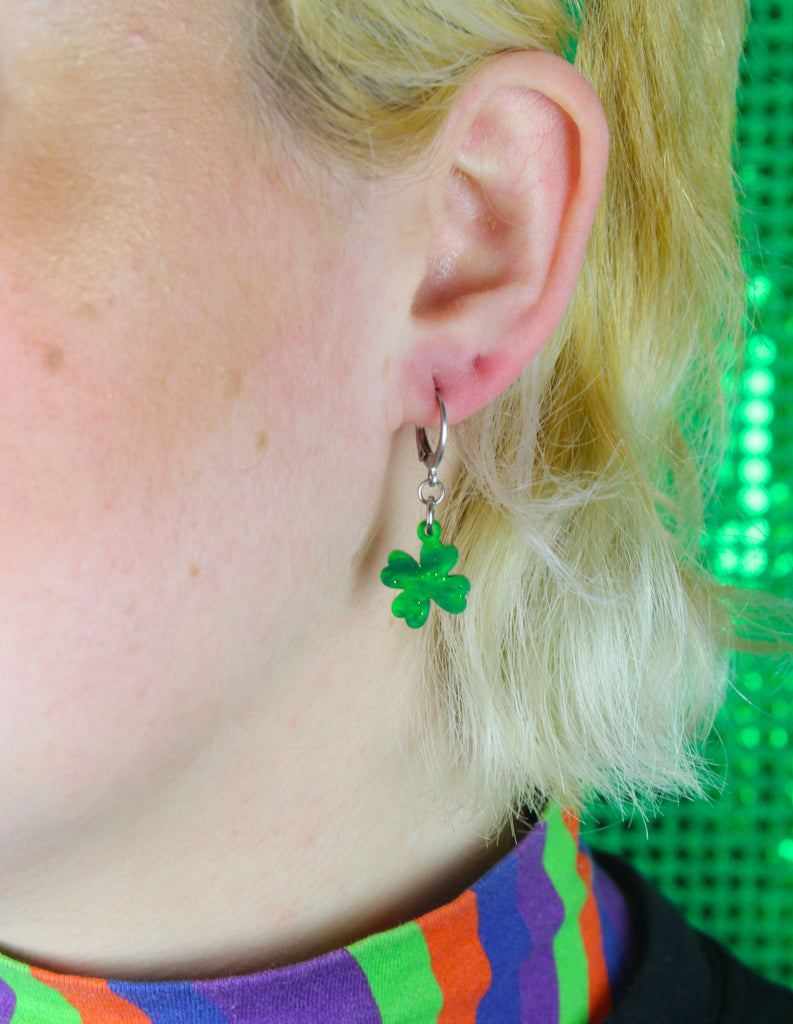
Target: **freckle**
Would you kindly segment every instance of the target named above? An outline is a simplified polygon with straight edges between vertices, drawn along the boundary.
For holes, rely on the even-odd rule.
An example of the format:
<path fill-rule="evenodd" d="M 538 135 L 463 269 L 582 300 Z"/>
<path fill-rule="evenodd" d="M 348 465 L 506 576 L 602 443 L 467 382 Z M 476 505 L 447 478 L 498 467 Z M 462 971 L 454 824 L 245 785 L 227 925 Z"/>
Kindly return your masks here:
<path fill-rule="evenodd" d="M 79 306 L 77 313 L 82 319 L 94 321 L 98 319 L 99 315 L 99 311 L 93 303 L 85 301 Z"/>
<path fill-rule="evenodd" d="M 237 369 L 231 369 L 226 372 L 224 376 L 224 397 L 229 403 L 239 397 L 242 391 L 243 383 L 242 373 Z"/>
<path fill-rule="evenodd" d="M 390 370 L 391 364 L 391 359 L 390 355 L 387 355 L 384 360 L 382 368 L 382 377 L 386 378 Z"/>
<path fill-rule="evenodd" d="M 47 346 L 43 353 L 42 360 L 44 368 L 53 374 L 60 372 L 63 367 L 65 358 L 63 350 L 57 346 Z"/>
<path fill-rule="evenodd" d="M 200 574 L 201 570 L 200 566 L 196 563 L 192 563 L 190 566 L 190 577 L 195 578 Z"/>
<path fill-rule="evenodd" d="M 269 446 L 269 438 L 267 432 L 263 430 L 257 435 L 255 447 L 257 454 L 263 454 Z"/>

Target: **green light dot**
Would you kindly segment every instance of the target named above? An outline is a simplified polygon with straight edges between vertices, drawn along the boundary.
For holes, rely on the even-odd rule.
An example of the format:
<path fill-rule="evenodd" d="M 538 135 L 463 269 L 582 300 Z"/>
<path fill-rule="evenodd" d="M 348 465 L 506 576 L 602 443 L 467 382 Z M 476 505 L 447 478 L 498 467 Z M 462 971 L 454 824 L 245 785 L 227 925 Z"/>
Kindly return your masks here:
<path fill-rule="evenodd" d="M 756 757 L 745 756 L 740 759 L 739 764 L 740 774 L 747 779 L 757 775 L 759 771 L 759 763 Z"/>
<path fill-rule="evenodd" d="M 745 785 L 739 788 L 739 798 L 741 802 L 747 805 L 755 805 L 758 801 L 758 790 L 754 787 Z"/>
<path fill-rule="evenodd" d="M 793 573 L 793 555 L 787 553 L 778 557 L 774 562 L 772 568 L 773 576 L 777 579 L 785 578 Z"/>
<path fill-rule="evenodd" d="M 743 530 L 741 525 L 733 519 L 721 525 L 717 535 L 717 542 L 721 544 L 730 545 L 738 543 L 743 538 Z"/>
<path fill-rule="evenodd" d="M 772 446 L 772 436 L 769 431 L 761 427 L 751 427 L 742 433 L 739 440 L 739 444 L 742 451 L 750 455 L 762 456 L 767 454 L 770 450 Z"/>
<path fill-rule="evenodd" d="M 739 567 L 740 563 L 739 557 L 735 551 L 729 549 L 725 549 L 718 552 L 714 560 L 714 570 L 717 574 L 726 575 L 736 572 Z"/>
<path fill-rule="evenodd" d="M 777 347 L 774 341 L 766 335 L 759 334 L 752 337 L 747 343 L 746 349 L 747 353 L 747 359 L 754 364 L 768 365 L 776 359 L 777 353 Z"/>
<path fill-rule="evenodd" d="M 741 416 L 746 423 L 755 426 L 763 427 L 768 425 L 772 421 L 774 414 L 774 409 L 770 402 L 758 398 L 754 398 L 745 402 L 741 408 Z"/>
<path fill-rule="evenodd" d="M 741 742 L 747 749 L 753 749 L 759 746 L 761 737 L 760 736 L 760 732 L 755 726 L 750 726 L 741 730 L 740 736 Z"/>
<path fill-rule="evenodd" d="M 739 503 L 748 513 L 757 515 L 766 513 L 770 506 L 770 498 L 768 493 L 765 489 L 755 486 L 749 486 L 741 490 L 739 494 Z"/>
<path fill-rule="evenodd" d="M 741 678 L 742 687 L 752 692 L 756 692 L 763 687 L 763 676 L 758 672 L 746 672 Z M 751 709 L 752 714 L 754 709 Z"/>
<path fill-rule="evenodd" d="M 758 518 L 757 520 L 746 527 L 743 534 L 744 543 L 754 546 L 765 543 L 768 539 L 770 532 L 770 526 L 768 520 L 763 518 Z"/>
<path fill-rule="evenodd" d="M 788 839 L 782 841 L 779 845 L 778 849 L 780 857 L 786 860 L 793 862 L 793 839 Z"/>
<path fill-rule="evenodd" d="M 791 491 L 789 484 L 781 482 L 776 482 L 770 489 L 770 496 L 773 504 L 777 506 L 783 504 L 790 499 Z"/>
<path fill-rule="evenodd" d="M 775 385 L 774 375 L 769 371 L 765 369 L 755 369 L 747 373 L 744 382 L 744 387 L 747 394 L 755 398 L 765 398 L 773 393 Z"/>
<path fill-rule="evenodd" d="M 777 749 L 781 749 L 788 745 L 789 737 L 787 730 L 780 728 L 776 728 L 771 731 L 769 739 L 771 746 Z"/>
<path fill-rule="evenodd" d="M 747 288 L 747 296 L 750 302 L 758 309 L 762 308 L 768 299 L 773 289 L 773 283 L 770 278 L 764 275 L 757 275 L 749 281 Z"/>
<path fill-rule="evenodd" d="M 768 566 L 768 557 L 765 551 L 756 548 L 746 552 L 741 560 L 741 570 L 744 575 L 749 576 L 758 576 L 765 572 Z"/>
<path fill-rule="evenodd" d="M 754 457 L 743 460 L 739 469 L 739 477 L 746 484 L 750 486 L 761 486 L 767 483 L 771 476 L 771 467 L 769 461 L 762 458 Z"/>
<path fill-rule="evenodd" d="M 793 522 L 783 522 L 781 523 L 775 523 L 774 531 L 777 543 L 780 549 L 784 546 L 789 551 L 793 545 Z M 775 488 L 771 488 L 772 494 Z"/>

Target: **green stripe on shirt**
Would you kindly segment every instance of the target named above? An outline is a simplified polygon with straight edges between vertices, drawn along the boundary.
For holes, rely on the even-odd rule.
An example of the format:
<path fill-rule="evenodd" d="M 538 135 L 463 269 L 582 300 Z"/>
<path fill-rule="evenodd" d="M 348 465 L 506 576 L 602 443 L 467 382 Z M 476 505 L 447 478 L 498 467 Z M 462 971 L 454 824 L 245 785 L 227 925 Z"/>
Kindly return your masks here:
<path fill-rule="evenodd" d="M 547 837 L 543 860 L 543 865 L 563 903 L 564 909 L 564 922 L 554 939 L 553 950 L 556 964 L 559 992 L 559 1024 L 585 1024 L 589 1014 L 588 966 L 583 938 L 581 934 L 579 917 L 587 896 L 587 888 L 576 869 L 578 847 L 559 814 L 549 815 Z"/>
<path fill-rule="evenodd" d="M 373 936 L 347 947 L 365 974 L 382 1019 L 382 1024 L 436 1024 L 443 1002 L 442 993 L 432 971 L 430 954 L 421 929 L 417 923 L 411 922 L 389 933 Z"/>
<path fill-rule="evenodd" d="M 9 1024 L 81 1024 L 81 1015 L 59 992 L 34 978 L 28 968 L 10 961 L 4 957 L 0 957 L 0 977 L 12 990 L 16 998 L 16 1005 Z"/>

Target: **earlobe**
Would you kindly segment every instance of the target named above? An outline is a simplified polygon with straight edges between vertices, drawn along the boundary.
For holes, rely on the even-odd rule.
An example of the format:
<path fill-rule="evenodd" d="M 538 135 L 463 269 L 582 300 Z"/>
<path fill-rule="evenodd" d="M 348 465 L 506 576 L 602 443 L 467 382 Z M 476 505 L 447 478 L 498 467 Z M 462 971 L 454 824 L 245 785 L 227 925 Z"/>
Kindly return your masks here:
<path fill-rule="evenodd" d="M 450 422 L 460 421 L 493 399 L 512 382 L 552 336 L 574 291 L 605 176 L 609 138 L 602 109 L 591 87 L 565 60 L 546 53 L 528 52 L 498 56 L 489 62 L 475 77 L 458 100 L 434 159 L 446 165 L 428 179 L 443 190 L 431 207 L 437 211 L 423 277 L 414 297 L 411 313 L 411 338 L 403 356 L 403 396 L 404 422 L 432 422 L 436 387 L 446 398 Z"/>

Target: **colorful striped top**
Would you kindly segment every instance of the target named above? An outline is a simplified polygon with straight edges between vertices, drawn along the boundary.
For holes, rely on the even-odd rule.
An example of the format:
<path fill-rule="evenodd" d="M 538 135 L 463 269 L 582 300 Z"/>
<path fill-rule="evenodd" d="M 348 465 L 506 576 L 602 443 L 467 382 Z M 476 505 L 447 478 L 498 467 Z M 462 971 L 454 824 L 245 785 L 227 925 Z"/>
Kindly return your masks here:
<path fill-rule="evenodd" d="M 0 1024 L 387 1024 L 597 1024 L 606 1019 L 629 971 L 631 941 L 629 913 L 619 890 L 579 842 L 577 821 L 571 816 L 551 810 L 505 858 L 454 901 L 411 922 L 305 963 L 252 975 L 197 982 L 132 983 L 56 975 L 0 956 Z"/>

